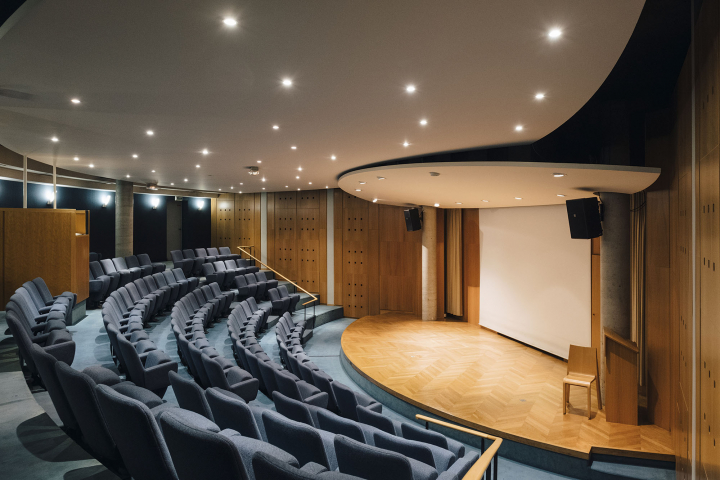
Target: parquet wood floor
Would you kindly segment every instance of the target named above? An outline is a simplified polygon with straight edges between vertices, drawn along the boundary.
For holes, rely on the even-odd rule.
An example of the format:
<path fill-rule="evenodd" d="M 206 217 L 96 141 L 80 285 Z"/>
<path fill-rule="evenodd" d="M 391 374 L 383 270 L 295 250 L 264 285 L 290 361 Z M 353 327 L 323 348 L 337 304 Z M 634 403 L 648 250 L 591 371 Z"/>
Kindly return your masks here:
<path fill-rule="evenodd" d="M 582 458 L 588 458 L 591 452 L 674 461 L 670 432 L 653 425 L 632 426 L 606 422 L 604 411 L 598 412 L 595 388 L 592 393 L 593 414 L 591 420 L 586 417 L 586 389 L 572 387 L 568 415 L 563 415 L 562 400 L 562 380 L 566 373 L 566 362 L 480 327 L 462 322 L 424 322 L 412 315 L 386 313 L 381 315 L 363 317 L 349 326 L 342 336 L 342 349 L 357 371 L 384 390 L 418 407 L 460 424 L 518 442 Z"/>

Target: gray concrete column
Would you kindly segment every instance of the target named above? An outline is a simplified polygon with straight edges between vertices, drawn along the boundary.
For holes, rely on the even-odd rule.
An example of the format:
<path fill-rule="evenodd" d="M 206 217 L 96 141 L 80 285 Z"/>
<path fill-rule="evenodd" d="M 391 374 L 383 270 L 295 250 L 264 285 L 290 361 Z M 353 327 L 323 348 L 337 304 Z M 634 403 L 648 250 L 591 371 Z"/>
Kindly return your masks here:
<path fill-rule="evenodd" d="M 132 182 L 117 180 L 116 185 L 115 210 L 115 256 L 128 256 L 133 254 L 133 207 L 134 203 Z"/>
<path fill-rule="evenodd" d="M 603 233 L 601 239 L 600 272 L 601 298 L 601 324 L 603 329 L 608 328 L 626 339 L 631 339 L 632 323 L 631 288 L 631 195 L 615 193 L 599 193 L 604 208 Z M 601 386 L 604 394 L 605 369 L 604 360 L 604 335 L 601 334 L 602 347 L 599 360 L 601 364 Z"/>
<path fill-rule="evenodd" d="M 422 242 L 422 320 L 436 320 L 437 314 L 437 263 L 436 259 L 437 247 L 437 236 L 436 231 L 437 223 L 436 218 L 437 210 L 433 207 L 423 207 Z"/>

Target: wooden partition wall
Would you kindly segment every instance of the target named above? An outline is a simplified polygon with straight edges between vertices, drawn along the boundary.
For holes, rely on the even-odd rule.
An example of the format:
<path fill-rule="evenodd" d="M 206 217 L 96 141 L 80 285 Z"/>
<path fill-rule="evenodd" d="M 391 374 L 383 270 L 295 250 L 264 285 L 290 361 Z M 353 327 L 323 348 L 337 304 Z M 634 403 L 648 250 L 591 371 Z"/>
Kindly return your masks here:
<path fill-rule="evenodd" d="M 85 212 L 73 210 L 47 209 L 0 209 L 0 276 L 2 280 L 0 286 L 3 306 L 8 302 L 11 295 L 25 282 L 39 276 L 43 278 L 54 295 L 70 290 L 78 295 L 78 303 L 89 296 L 89 237 L 86 233 L 86 223 Z"/>

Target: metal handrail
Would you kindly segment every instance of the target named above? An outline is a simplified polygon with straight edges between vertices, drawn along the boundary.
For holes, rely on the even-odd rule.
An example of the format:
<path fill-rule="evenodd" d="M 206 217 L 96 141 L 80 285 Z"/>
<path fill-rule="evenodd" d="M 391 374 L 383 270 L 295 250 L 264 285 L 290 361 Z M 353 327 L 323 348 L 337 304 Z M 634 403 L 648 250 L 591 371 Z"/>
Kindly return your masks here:
<path fill-rule="evenodd" d="M 462 480 L 480 480 L 487 473 L 490 478 L 496 480 L 498 473 L 498 457 L 497 453 L 502 443 L 503 439 L 477 431 L 422 415 L 417 413 L 416 419 L 426 422 L 426 428 L 429 428 L 429 423 L 431 423 L 462 432 L 482 438 L 482 455 L 463 477 Z M 484 449 L 484 440 L 493 440 L 493 442 L 488 449 Z"/>
<path fill-rule="evenodd" d="M 311 296 L 313 300 L 309 300 L 301 305 L 304 306 L 317 300 L 317 298 L 310 292 L 301 287 L 293 281 L 286 277 L 258 259 L 245 250 L 240 246 L 235 248 L 237 248 L 244 253 L 268 269 L 292 284 L 296 288 Z"/>

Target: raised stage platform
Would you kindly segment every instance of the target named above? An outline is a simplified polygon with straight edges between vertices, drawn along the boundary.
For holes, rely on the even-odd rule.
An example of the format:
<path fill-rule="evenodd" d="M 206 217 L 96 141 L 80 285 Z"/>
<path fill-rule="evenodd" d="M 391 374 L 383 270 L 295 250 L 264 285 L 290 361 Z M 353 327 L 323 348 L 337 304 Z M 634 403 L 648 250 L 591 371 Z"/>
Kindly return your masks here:
<path fill-rule="evenodd" d="M 563 416 L 562 399 L 562 380 L 566 373 L 566 362 L 483 328 L 462 322 L 424 322 L 415 316 L 387 313 L 382 315 L 363 317 L 347 327 L 342 337 L 342 350 L 353 369 L 381 389 L 417 408 L 454 422 L 522 444 L 578 458 L 590 459 L 592 455 L 608 455 L 674 462 L 670 432 L 654 425 L 632 426 L 606 422 L 604 411 L 598 412 L 595 388 L 592 393 L 593 414 L 590 420 L 586 414 L 586 389 L 571 388 L 569 413 Z"/>

